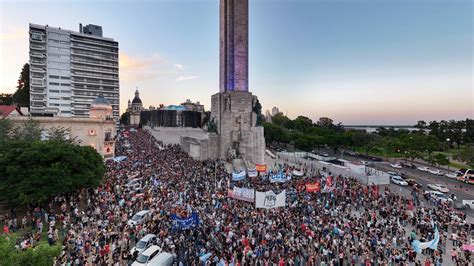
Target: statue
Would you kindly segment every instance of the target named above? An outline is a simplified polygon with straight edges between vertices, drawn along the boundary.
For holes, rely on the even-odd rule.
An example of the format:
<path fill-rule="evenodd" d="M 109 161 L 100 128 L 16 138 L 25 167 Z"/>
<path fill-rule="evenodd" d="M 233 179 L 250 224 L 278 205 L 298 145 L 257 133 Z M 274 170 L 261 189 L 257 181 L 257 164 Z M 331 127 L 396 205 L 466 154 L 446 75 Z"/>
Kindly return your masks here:
<path fill-rule="evenodd" d="M 226 96 L 224 100 L 225 105 L 224 106 L 225 110 L 224 108 L 225 111 L 229 111 L 231 110 L 231 106 L 230 97 L 228 96 Z"/>
<path fill-rule="evenodd" d="M 211 118 L 213 119 L 209 122 L 208 127 L 208 132 L 215 133 L 217 133 L 217 126 L 214 120 L 214 118 Z"/>

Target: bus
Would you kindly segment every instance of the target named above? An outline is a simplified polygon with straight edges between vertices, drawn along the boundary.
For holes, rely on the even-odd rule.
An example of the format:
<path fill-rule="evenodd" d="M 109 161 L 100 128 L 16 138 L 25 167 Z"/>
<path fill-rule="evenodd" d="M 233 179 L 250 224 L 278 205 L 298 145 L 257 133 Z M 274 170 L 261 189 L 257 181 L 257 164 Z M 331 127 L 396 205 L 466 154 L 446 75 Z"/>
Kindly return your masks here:
<path fill-rule="evenodd" d="M 464 173 L 462 175 L 458 176 L 458 180 L 468 184 L 474 184 L 474 170 L 472 169 L 462 169 Z"/>

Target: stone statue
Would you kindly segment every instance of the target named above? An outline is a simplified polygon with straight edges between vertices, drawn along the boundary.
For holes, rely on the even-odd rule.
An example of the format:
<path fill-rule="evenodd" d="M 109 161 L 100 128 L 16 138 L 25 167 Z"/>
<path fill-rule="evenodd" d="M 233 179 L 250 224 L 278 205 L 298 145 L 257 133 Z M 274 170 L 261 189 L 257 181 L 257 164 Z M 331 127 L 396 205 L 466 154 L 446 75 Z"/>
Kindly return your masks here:
<path fill-rule="evenodd" d="M 229 111 L 231 110 L 231 106 L 230 97 L 228 96 L 226 96 L 224 100 L 225 101 L 224 104 L 225 102 L 224 108 L 225 106 L 225 111 Z"/>
<path fill-rule="evenodd" d="M 208 132 L 217 133 L 217 126 L 214 120 L 214 118 L 211 118 L 213 119 L 209 122 L 208 127 Z"/>

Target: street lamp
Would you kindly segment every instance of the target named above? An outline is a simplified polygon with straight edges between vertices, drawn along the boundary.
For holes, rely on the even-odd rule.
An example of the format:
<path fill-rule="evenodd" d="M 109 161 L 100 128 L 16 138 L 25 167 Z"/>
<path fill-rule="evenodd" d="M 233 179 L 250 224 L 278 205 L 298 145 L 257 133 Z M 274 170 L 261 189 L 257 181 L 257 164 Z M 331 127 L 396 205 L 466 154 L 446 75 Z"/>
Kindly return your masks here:
<path fill-rule="evenodd" d="M 450 138 L 448 138 L 446 139 L 447 143 L 447 152 L 449 152 L 450 144 Z"/>

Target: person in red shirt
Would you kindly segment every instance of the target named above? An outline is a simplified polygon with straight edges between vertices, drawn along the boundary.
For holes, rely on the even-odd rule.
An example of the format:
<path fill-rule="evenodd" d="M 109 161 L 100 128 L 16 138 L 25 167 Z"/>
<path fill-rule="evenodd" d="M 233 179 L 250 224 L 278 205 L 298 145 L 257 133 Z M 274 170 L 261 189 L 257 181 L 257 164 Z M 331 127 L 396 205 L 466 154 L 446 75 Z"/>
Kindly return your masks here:
<path fill-rule="evenodd" d="M 3 233 L 8 235 L 9 233 L 9 227 L 6 225 L 4 225 L 3 229 Z"/>

